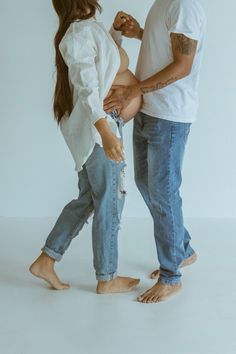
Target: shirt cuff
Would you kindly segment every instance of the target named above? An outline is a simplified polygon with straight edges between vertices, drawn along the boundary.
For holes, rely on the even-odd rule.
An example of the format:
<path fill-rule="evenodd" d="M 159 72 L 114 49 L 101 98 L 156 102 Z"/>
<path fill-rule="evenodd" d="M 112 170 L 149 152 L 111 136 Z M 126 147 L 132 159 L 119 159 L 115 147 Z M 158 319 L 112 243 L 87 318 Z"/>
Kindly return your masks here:
<path fill-rule="evenodd" d="M 113 26 L 113 24 L 110 30 L 110 34 L 115 42 L 118 43 L 119 46 L 121 46 L 123 38 L 122 37 L 122 32 L 120 31 L 115 30 Z"/>
<path fill-rule="evenodd" d="M 104 111 L 103 110 L 94 112 L 93 113 L 91 117 L 91 121 L 93 125 L 99 120 L 103 118 L 107 118 L 107 113 Z"/>
<path fill-rule="evenodd" d="M 198 41 L 200 39 L 200 35 L 199 30 L 197 33 L 195 30 L 195 32 L 188 30 L 190 29 L 186 29 L 179 27 L 174 27 L 172 28 L 168 31 L 171 36 L 171 33 L 178 34 L 182 34 L 187 37 L 193 40 L 194 40 Z"/>

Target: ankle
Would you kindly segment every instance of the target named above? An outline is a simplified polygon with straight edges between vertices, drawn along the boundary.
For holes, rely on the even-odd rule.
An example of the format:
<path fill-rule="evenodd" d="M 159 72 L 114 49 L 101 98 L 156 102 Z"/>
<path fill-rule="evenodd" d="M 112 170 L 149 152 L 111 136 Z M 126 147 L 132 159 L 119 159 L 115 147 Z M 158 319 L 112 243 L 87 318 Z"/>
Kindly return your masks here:
<path fill-rule="evenodd" d="M 48 255 L 46 253 L 42 252 L 39 258 L 40 258 L 41 262 L 42 262 L 47 265 L 51 265 L 53 266 L 55 262 L 55 259 L 54 259 Z"/>

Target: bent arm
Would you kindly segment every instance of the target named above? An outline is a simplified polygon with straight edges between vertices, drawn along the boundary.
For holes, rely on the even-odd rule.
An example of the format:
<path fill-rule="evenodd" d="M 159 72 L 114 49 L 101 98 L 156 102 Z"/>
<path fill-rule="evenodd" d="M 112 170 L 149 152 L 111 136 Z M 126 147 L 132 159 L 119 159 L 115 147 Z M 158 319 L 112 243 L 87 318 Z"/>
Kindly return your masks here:
<path fill-rule="evenodd" d="M 171 33 L 171 40 L 173 55 L 173 62 L 165 68 L 159 72 L 145 80 L 131 86 L 120 86 L 114 87 L 114 92 L 111 97 L 105 100 L 104 105 L 104 109 L 108 112 L 113 109 L 123 108 L 127 107 L 130 101 L 134 98 L 163 88 L 189 75 L 191 71 L 197 47 L 197 41 L 189 38 L 182 34 L 177 34 Z"/>
<path fill-rule="evenodd" d="M 92 124 L 95 124 L 99 119 L 107 117 L 103 109 L 99 94 L 99 87 L 98 74 L 96 69 L 95 60 L 97 52 L 95 45 L 88 36 L 86 31 L 71 36 L 64 41 L 60 46 L 61 52 L 65 54 L 63 56 L 68 68 L 68 73 L 73 87 L 77 92 L 78 99 L 81 105 L 83 105 L 88 113 L 86 118 L 90 119 Z"/>
<path fill-rule="evenodd" d="M 111 33 L 115 41 L 117 42 L 115 38 L 119 35 L 119 41 L 121 37 L 121 41 L 122 39 L 122 35 L 129 38 L 134 38 L 142 40 L 143 36 L 144 29 L 142 28 L 141 27 L 137 20 L 130 15 L 127 14 L 121 11 L 119 12 L 118 12 L 115 18 L 111 29 Z"/>
<path fill-rule="evenodd" d="M 61 52 L 64 53 L 64 59 L 67 65 L 70 79 L 74 89 L 77 91 L 78 99 L 78 104 L 83 105 L 87 113 L 83 119 L 89 119 L 96 128 L 101 136 L 104 150 L 108 158 L 109 158 L 118 162 L 124 160 L 123 146 L 120 141 L 112 132 L 106 119 L 107 115 L 103 109 L 103 104 L 100 98 L 99 91 L 99 80 L 95 60 L 97 53 L 97 49 L 94 42 L 89 38 L 89 34 L 85 31 L 80 33 L 78 33 L 66 39 L 60 46 Z"/>
<path fill-rule="evenodd" d="M 149 78 L 141 82 L 138 86 L 141 95 L 142 94 L 148 93 L 156 90 L 161 89 L 187 76 L 191 73 L 193 63 L 196 52 L 197 46 L 197 41 L 189 38 L 182 34 L 171 33 L 171 40 L 173 56 L 173 62 L 161 71 Z"/>

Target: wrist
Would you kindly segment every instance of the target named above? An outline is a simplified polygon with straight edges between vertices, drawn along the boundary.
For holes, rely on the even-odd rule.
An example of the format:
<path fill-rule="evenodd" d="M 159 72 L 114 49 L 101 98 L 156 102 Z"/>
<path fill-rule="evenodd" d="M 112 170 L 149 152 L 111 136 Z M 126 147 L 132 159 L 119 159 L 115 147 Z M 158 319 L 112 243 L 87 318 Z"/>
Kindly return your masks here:
<path fill-rule="evenodd" d="M 132 90 L 130 90 L 131 94 L 131 98 L 133 98 L 137 97 L 142 96 L 141 85 L 139 84 L 134 85 L 132 86 Z"/>
<path fill-rule="evenodd" d="M 113 29 L 116 31 L 120 31 L 120 28 L 115 27 L 115 24 L 113 22 Z"/>
<path fill-rule="evenodd" d="M 109 126 L 106 118 L 102 118 L 98 120 L 95 124 L 95 126 L 99 133 L 101 137 L 102 137 L 110 133 L 111 133 L 110 128 Z"/>
<path fill-rule="evenodd" d="M 143 36 L 143 34 L 144 30 L 141 28 L 140 27 L 139 36 L 138 34 L 138 39 L 142 40 Z"/>
<path fill-rule="evenodd" d="M 138 32 L 136 36 L 136 39 L 142 40 L 144 30 L 140 27 Z"/>

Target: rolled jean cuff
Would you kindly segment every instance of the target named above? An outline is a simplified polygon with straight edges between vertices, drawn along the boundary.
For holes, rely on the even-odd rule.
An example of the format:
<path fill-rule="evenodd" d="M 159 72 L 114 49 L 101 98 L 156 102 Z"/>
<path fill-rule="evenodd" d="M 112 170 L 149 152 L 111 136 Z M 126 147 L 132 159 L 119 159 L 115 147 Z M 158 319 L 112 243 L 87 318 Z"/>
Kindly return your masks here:
<path fill-rule="evenodd" d="M 62 259 L 62 255 L 45 246 L 41 249 L 41 251 L 57 261 L 58 262 Z"/>
<path fill-rule="evenodd" d="M 97 275 L 96 273 L 96 279 L 99 281 L 109 281 L 115 279 L 117 277 L 117 273 L 116 272 L 111 274 L 105 275 Z"/>
<path fill-rule="evenodd" d="M 181 284 L 181 282 L 180 278 L 176 279 L 169 279 L 159 278 L 158 283 L 166 285 L 172 285 Z"/>

